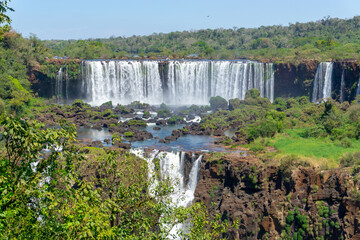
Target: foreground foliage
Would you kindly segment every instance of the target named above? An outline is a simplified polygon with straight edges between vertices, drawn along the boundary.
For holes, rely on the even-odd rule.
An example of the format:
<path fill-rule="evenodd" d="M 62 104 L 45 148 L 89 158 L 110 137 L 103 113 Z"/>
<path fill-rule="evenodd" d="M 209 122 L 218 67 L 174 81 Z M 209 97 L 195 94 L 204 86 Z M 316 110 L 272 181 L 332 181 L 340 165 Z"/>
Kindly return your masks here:
<path fill-rule="evenodd" d="M 127 152 L 115 151 L 107 151 L 95 148 L 88 150 L 76 147 L 73 143 L 76 136 L 74 127 L 61 121 L 59 129 L 44 128 L 43 124 L 35 122 L 32 123 L 6 116 L 1 119 L 2 134 L 1 138 L 0 177 L 0 238 L 5 239 L 119 239 L 165 239 L 169 237 L 170 231 L 175 224 L 186 222 L 190 227 L 189 231 L 178 233 L 185 239 L 198 239 L 199 234 L 205 233 L 202 239 L 220 239 L 225 225 L 219 219 L 209 220 L 203 205 L 196 203 L 191 209 L 174 207 L 169 194 L 173 192 L 172 179 L 164 179 L 157 181 L 157 175 L 149 180 L 147 162 Z"/>

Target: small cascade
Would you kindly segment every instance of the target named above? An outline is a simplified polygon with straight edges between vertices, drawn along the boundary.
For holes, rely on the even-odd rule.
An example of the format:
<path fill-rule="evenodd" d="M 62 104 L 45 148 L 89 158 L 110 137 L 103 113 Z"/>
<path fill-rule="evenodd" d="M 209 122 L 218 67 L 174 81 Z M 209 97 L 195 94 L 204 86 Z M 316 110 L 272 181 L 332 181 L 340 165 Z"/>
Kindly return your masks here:
<path fill-rule="evenodd" d="M 360 88 L 360 75 L 359 77 L 359 81 L 358 82 L 356 94 L 356 99 L 355 97 L 357 104 L 359 102 Z"/>
<path fill-rule="evenodd" d="M 65 95 L 66 99 L 69 99 L 69 81 L 68 70 L 68 66 L 66 66 L 65 77 Z"/>
<path fill-rule="evenodd" d="M 333 62 L 322 62 L 318 65 L 317 69 L 313 86 L 312 102 L 317 102 L 320 100 L 326 100 L 326 99 L 331 97 L 331 93 L 333 66 Z"/>
<path fill-rule="evenodd" d="M 272 63 L 262 63 L 247 61 L 208 61 L 204 60 L 198 61 L 170 61 L 166 62 L 152 61 L 118 61 L 111 60 L 107 61 L 84 61 L 82 74 L 83 84 L 83 94 L 87 98 L 83 99 L 93 105 L 98 105 L 111 100 L 113 103 L 128 104 L 134 101 L 139 101 L 148 103 L 154 105 L 164 103 L 172 105 L 189 105 L 193 104 L 202 105 L 207 105 L 212 96 L 220 96 L 228 100 L 232 98 L 237 98 L 244 99 L 247 90 L 254 88 L 259 89 L 262 97 L 266 97 L 273 101 L 274 91 L 274 71 Z M 166 69 L 166 73 L 162 71 L 160 74 L 161 69 Z M 160 63 L 162 67 L 159 68 Z"/>
<path fill-rule="evenodd" d="M 61 67 L 56 75 L 55 80 L 55 96 L 58 103 L 63 103 L 63 101 L 69 99 L 69 81 L 68 72 L 68 68 L 66 65 L 66 68 Z"/>
<path fill-rule="evenodd" d="M 187 185 L 185 182 L 185 152 L 160 152 L 157 150 L 152 151 L 147 157 L 143 149 L 132 149 L 131 152 L 140 157 L 145 159 L 148 163 L 149 173 L 149 179 L 154 175 L 155 165 L 153 161 L 155 158 L 159 159 L 160 173 L 161 179 L 170 179 L 173 185 L 174 189 L 173 193 L 171 195 L 172 203 L 176 206 L 181 206 L 186 207 L 191 204 L 194 199 L 194 195 L 195 191 L 199 178 L 199 174 L 201 165 L 202 155 L 197 158 L 194 153 L 192 156 L 192 164 Z M 176 235 L 176 232 L 180 229 L 184 230 L 185 226 L 178 224 L 171 231 L 171 235 Z M 150 189 L 150 193 L 154 190 L 156 186 L 152 186 Z M 155 180 L 154 185 L 158 184 Z"/>
<path fill-rule="evenodd" d="M 153 176 L 153 173 L 155 168 L 153 160 L 154 158 L 158 158 L 161 161 L 159 162 L 160 168 L 160 176 L 164 179 L 169 177 L 176 186 L 174 189 L 173 196 L 174 203 L 176 203 L 182 206 L 186 206 L 191 203 L 194 198 L 194 194 L 196 186 L 198 181 L 198 177 L 202 155 L 196 159 L 195 155 L 193 153 L 192 162 L 192 166 L 189 175 L 189 179 L 187 185 L 185 182 L 185 152 L 161 152 L 157 150 L 152 151 L 147 157 L 143 149 L 132 149 L 131 152 L 136 155 L 140 157 L 145 159 L 148 163 L 149 169 L 149 177 Z"/>
<path fill-rule="evenodd" d="M 63 93 L 63 70 L 61 66 L 60 68 L 57 74 L 56 73 L 55 90 L 55 96 L 58 101 L 61 99 L 62 99 Z"/>
<path fill-rule="evenodd" d="M 345 65 L 344 63 L 342 70 L 341 81 L 340 96 L 340 101 L 341 103 L 344 102 L 345 85 Z"/>

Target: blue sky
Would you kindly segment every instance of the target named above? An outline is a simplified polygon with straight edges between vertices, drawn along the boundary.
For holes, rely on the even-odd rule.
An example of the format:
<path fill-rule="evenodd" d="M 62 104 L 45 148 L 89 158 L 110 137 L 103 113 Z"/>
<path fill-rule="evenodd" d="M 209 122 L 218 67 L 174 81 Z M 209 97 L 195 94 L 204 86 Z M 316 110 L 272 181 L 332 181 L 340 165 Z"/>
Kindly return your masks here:
<path fill-rule="evenodd" d="M 9 5 L 14 8 L 15 12 L 9 14 L 13 21 L 12 25 L 15 30 L 27 36 L 32 32 L 42 39 L 72 39 L 105 38 L 112 36 L 148 35 L 154 33 L 188 30 L 196 30 L 208 28 L 257 27 L 264 25 L 288 25 L 289 23 L 315 21 L 327 16 L 343 18 L 350 18 L 360 14 L 360 0 L 300 0 L 296 1 L 286 0 L 181 0 L 174 1 L 168 0 L 34 0 L 12 0 Z"/>

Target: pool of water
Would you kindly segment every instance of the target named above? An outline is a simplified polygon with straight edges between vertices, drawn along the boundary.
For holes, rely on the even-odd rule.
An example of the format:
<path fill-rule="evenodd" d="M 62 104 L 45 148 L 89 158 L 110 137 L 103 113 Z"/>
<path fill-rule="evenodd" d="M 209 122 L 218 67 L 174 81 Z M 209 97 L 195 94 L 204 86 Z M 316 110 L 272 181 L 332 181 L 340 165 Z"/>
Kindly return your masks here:
<path fill-rule="evenodd" d="M 132 147 L 137 148 L 153 148 L 161 150 L 180 151 L 225 151 L 225 149 L 215 146 L 214 142 L 216 139 L 210 136 L 188 135 L 180 137 L 175 141 L 171 141 L 168 143 L 161 143 L 155 139 L 151 139 L 144 141 L 138 141 L 132 143 Z"/>
<path fill-rule="evenodd" d="M 137 141 L 131 143 L 133 148 L 152 148 L 161 150 L 182 151 L 230 151 L 213 144 L 216 138 L 211 136 L 191 135 L 186 135 L 179 138 L 175 141 L 171 141 L 168 143 L 161 143 L 156 139 L 149 139 L 145 141 Z M 104 146 L 111 146 L 111 144 L 104 143 L 104 140 L 112 137 L 112 133 L 105 128 L 101 130 L 94 129 L 82 127 L 78 129 L 78 136 L 80 143 L 82 138 L 89 138 L 93 140 L 98 140 L 103 142 Z M 155 125 L 150 125 L 144 128 L 144 129 L 153 134 L 153 137 L 159 137 L 163 139 L 167 136 L 170 136 L 173 130 L 183 128 L 186 124 L 180 124 L 176 125 L 158 126 L 162 129 L 158 130 L 154 130 Z"/>

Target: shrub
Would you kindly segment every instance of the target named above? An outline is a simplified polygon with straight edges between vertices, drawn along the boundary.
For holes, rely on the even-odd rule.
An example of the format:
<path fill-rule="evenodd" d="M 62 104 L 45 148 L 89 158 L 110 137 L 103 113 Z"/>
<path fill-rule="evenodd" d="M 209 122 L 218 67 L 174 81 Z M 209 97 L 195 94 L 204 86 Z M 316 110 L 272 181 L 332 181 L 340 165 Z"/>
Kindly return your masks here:
<path fill-rule="evenodd" d="M 81 100 L 79 99 L 75 99 L 77 100 L 74 100 L 71 106 L 73 107 L 77 107 L 82 108 L 91 106 L 89 104 L 85 103 Z"/>
<path fill-rule="evenodd" d="M 167 105 L 164 103 L 163 102 L 160 106 L 160 109 L 167 109 Z"/>
<path fill-rule="evenodd" d="M 286 103 L 285 99 L 279 97 L 275 99 L 273 103 L 278 111 L 282 111 L 286 110 L 287 103 Z"/>
<path fill-rule="evenodd" d="M 353 146 L 352 141 L 348 138 L 347 137 L 341 140 L 339 140 L 338 145 L 339 146 L 346 148 L 351 148 Z"/>
<path fill-rule="evenodd" d="M 257 121 L 255 124 L 251 125 L 249 129 L 248 140 L 251 141 L 259 137 L 273 137 L 277 132 L 281 132 L 283 129 L 282 121 L 285 117 L 285 115 L 283 112 L 279 112 L 274 110 L 270 110 L 270 111 L 266 113 L 265 118 L 262 120 Z"/>
<path fill-rule="evenodd" d="M 265 146 L 263 144 L 259 143 L 255 144 L 253 144 L 250 148 L 249 150 L 255 152 L 261 152 L 265 150 Z"/>
<path fill-rule="evenodd" d="M 238 98 L 234 98 L 236 99 L 230 99 L 229 102 L 229 110 L 231 110 L 231 111 L 235 109 L 240 108 L 241 102 L 242 101 Z"/>
<path fill-rule="evenodd" d="M 181 121 L 184 119 L 182 117 L 175 115 L 174 115 L 168 119 L 168 124 L 176 124 L 177 121 Z"/>
<path fill-rule="evenodd" d="M 124 135 L 126 137 L 133 137 L 134 133 L 132 132 L 125 132 Z"/>
<path fill-rule="evenodd" d="M 259 98 L 260 96 L 260 91 L 258 89 L 252 88 L 254 89 L 250 89 L 246 92 L 245 99 L 254 98 Z"/>
<path fill-rule="evenodd" d="M 228 108 L 228 104 L 226 100 L 223 98 L 219 96 L 215 96 L 217 97 L 211 97 L 209 102 L 212 110 L 215 111 L 219 110 L 220 109 L 226 110 Z"/>
<path fill-rule="evenodd" d="M 349 167 L 360 164 L 360 152 L 355 152 L 351 153 L 346 153 L 339 158 L 339 161 L 342 167 Z"/>
<path fill-rule="evenodd" d="M 147 123 L 145 121 L 141 120 L 132 119 L 128 121 L 127 120 L 128 125 L 133 126 L 147 126 Z"/>
<path fill-rule="evenodd" d="M 143 115 L 143 118 L 147 118 L 151 117 L 150 113 L 147 111 L 145 111 Z"/>
<path fill-rule="evenodd" d="M 287 109 L 288 108 L 292 108 L 298 106 L 298 101 L 297 101 L 293 98 L 289 98 L 286 102 Z"/>
<path fill-rule="evenodd" d="M 115 106 L 115 111 L 118 112 L 120 112 L 122 114 L 128 114 L 132 111 L 130 110 L 124 106 L 119 104 L 117 104 L 116 108 Z"/>
<path fill-rule="evenodd" d="M 164 109 L 160 110 L 156 113 L 158 113 L 158 117 L 163 118 L 169 116 L 171 113 L 172 112 L 168 109 Z"/>
<path fill-rule="evenodd" d="M 5 101 L 4 100 L 0 98 L 0 115 L 5 112 Z"/>

